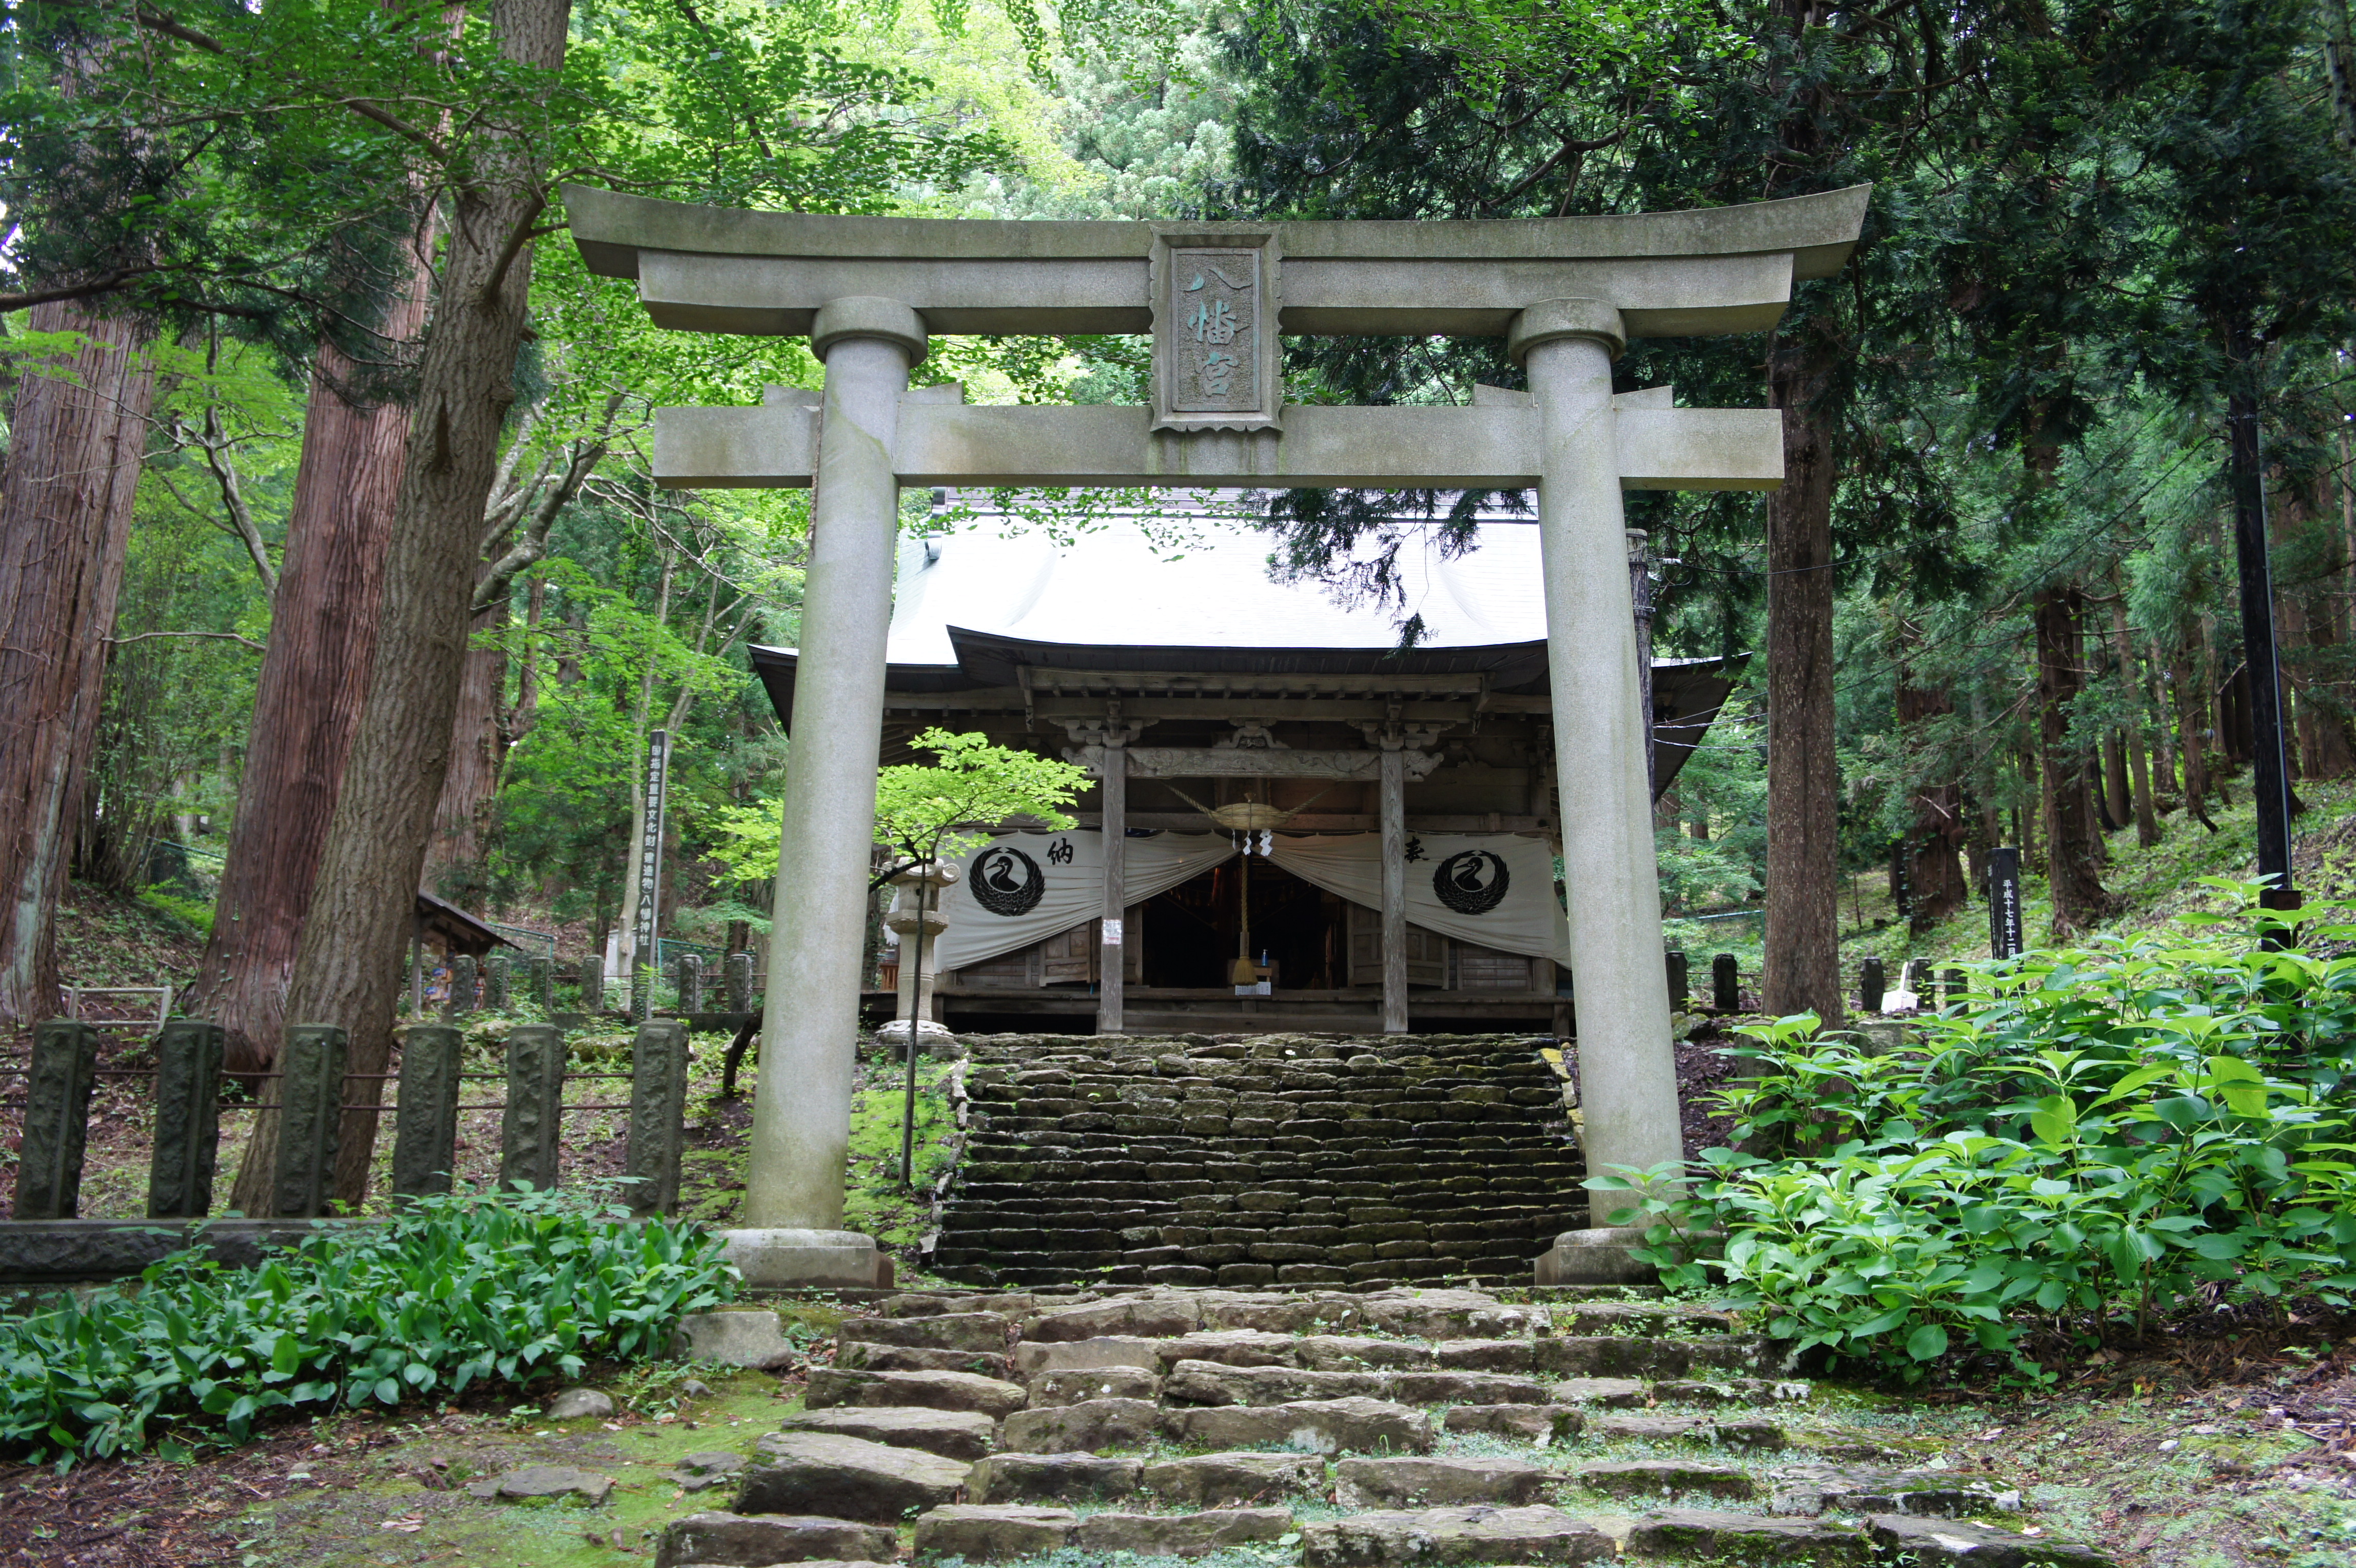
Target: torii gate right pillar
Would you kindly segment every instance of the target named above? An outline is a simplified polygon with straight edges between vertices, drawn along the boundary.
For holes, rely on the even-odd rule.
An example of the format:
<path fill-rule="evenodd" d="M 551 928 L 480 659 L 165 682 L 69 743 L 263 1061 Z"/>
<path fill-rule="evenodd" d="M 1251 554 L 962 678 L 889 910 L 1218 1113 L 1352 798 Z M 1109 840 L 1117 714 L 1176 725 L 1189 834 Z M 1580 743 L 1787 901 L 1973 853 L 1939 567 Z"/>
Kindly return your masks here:
<path fill-rule="evenodd" d="M 1547 301 L 1521 312 L 1508 336 L 1508 356 L 1523 362 L 1538 415 L 1539 518 L 1571 968 L 1575 978 L 1582 1144 L 1590 1177 L 1679 1160 L 1683 1153 L 1645 755 L 1646 730 L 1626 551 L 1611 366 L 1626 344 L 1619 312 L 1608 302 L 1584 298 Z M 1590 1224 L 1610 1227 L 1631 1204 L 1626 1193 L 1594 1192 Z"/>

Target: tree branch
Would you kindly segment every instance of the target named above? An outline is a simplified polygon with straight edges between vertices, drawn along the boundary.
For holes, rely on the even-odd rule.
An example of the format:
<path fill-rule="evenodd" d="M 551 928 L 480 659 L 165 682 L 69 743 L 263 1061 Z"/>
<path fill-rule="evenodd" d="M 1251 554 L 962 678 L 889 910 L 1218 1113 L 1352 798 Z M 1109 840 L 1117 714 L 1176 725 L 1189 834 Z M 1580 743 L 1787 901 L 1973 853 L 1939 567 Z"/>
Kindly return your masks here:
<path fill-rule="evenodd" d="M 230 441 L 221 428 L 218 405 L 207 407 L 205 435 L 196 438 L 214 476 L 235 533 L 245 545 L 267 594 L 274 599 L 279 575 L 269 560 L 267 550 L 245 498 L 234 466 L 226 455 Z"/>
<path fill-rule="evenodd" d="M 266 652 L 266 645 L 232 632 L 200 630 L 159 630 L 140 633 L 128 637 L 111 637 L 105 639 L 111 645 L 121 645 L 154 638 L 192 638 L 232 640 L 255 652 Z"/>
<path fill-rule="evenodd" d="M 545 556 L 547 537 L 558 514 L 572 501 L 607 451 L 613 424 L 625 396 L 617 392 L 609 395 L 599 430 L 594 437 L 576 444 L 562 478 L 542 494 L 516 542 L 489 569 L 476 593 L 470 613 L 480 615 L 506 598 L 517 575 Z"/>

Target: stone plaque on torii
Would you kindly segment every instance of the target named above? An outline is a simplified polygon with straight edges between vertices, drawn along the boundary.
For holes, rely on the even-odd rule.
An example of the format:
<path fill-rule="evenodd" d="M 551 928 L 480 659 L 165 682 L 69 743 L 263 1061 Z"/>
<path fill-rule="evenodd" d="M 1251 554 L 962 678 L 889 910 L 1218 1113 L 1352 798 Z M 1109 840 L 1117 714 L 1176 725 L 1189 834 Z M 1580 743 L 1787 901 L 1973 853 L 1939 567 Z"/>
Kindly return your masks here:
<path fill-rule="evenodd" d="M 1613 397 L 1611 367 L 1629 339 L 1762 331 L 1781 319 L 1795 280 L 1830 276 L 1845 263 L 1863 222 L 1867 188 L 1725 209 L 1552 220 L 1176 224 L 824 217 L 710 209 L 568 187 L 572 232 L 592 272 L 633 279 L 655 324 L 687 330 L 808 337 L 826 372 L 823 392 L 773 388 L 761 407 L 661 410 L 654 443 L 657 480 L 680 488 L 816 486 L 782 831 L 794 854 L 781 862 L 747 1190 L 731 1251 L 754 1283 L 856 1283 L 866 1239 L 840 1230 L 900 487 L 1537 488 L 1586 1152 L 1591 1169 L 1653 1165 L 1682 1155 L 1622 489 L 1773 489 L 1783 479 L 1782 418 L 1775 411 L 1676 409 L 1664 389 Z M 908 388 L 931 335 L 1151 333 L 1151 407 L 969 407 L 956 387 Z M 1479 390 L 1471 406 L 1288 407 L 1281 401 L 1281 335 L 1501 336 L 1530 391 Z"/>

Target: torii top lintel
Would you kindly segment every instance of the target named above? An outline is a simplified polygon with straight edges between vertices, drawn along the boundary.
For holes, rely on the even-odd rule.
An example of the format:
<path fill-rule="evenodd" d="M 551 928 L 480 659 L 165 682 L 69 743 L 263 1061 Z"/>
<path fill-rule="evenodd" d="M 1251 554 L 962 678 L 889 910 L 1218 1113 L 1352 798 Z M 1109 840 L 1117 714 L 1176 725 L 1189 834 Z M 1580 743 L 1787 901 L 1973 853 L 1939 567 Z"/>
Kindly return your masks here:
<path fill-rule="evenodd" d="M 1267 243 L 1282 262 L 1278 329 L 1284 334 L 1505 336 L 1517 312 L 1540 300 L 1585 296 L 1612 303 L 1630 338 L 1763 331 L 1779 320 L 1795 280 L 1831 276 L 1846 263 L 1861 228 L 1869 186 L 1719 209 L 1537 220 L 1159 224 L 1137 221 L 975 220 L 791 214 L 712 208 L 566 186 L 573 237 L 593 273 L 636 279 L 651 318 L 664 328 L 755 335 L 807 335 L 820 306 L 844 295 L 880 295 L 905 302 L 938 334 L 1143 333 L 1153 327 L 1151 273 L 1160 244 Z"/>

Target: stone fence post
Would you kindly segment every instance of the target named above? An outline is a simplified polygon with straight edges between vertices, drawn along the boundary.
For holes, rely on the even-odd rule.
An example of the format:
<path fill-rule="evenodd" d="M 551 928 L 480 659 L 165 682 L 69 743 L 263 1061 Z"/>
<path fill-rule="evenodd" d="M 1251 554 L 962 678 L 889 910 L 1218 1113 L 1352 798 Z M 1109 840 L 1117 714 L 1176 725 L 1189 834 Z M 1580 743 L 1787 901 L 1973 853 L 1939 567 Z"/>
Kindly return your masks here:
<path fill-rule="evenodd" d="M 602 957 L 593 952 L 581 962 L 579 987 L 582 1012 L 594 1015 L 602 1010 L 604 972 Z"/>
<path fill-rule="evenodd" d="M 470 1015 L 477 1006 L 477 961 L 471 955 L 461 954 L 453 957 L 450 966 L 451 981 L 449 1015 L 454 1018 Z"/>
<path fill-rule="evenodd" d="M 554 1012 L 552 958 L 532 957 L 528 963 L 528 982 L 530 998 L 544 1014 Z"/>
<path fill-rule="evenodd" d="M 724 962 L 727 1010 L 739 1015 L 753 1011 L 754 955 L 748 950 L 740 950 L 728 954 Z"/>
<path fill-rule="evenodd" d="M 334 1159 L 338 1144 L 348 1043 L 346 1030 L 338 1026 L 308 1023 L 289 1027 L 279 1081 L 280 1121 L 271 1211 L 278 1217 L 306 1218 L 324 1214 L 331 1193 Z"/>
<path fill-rule="evenodd" d="M 1717 1010 L 1722 1013 L 1731 1013 L 1740 1011 L 1739 974 L 1737 960 L 1731 953 L 1719 953 L 1712 961 L 1714 1004 Z"/>
<path fill-rule="evenodd" d="M 30 1056 L 27 1096 L 14 1213 L 16 1219 L 62 1219 L 76 1218 L 86 1141 L 88 1105 L 95 1082 L 98 1033 L 90 1024 L 54 1018 L 37 1025 Z"/>
<path fill-rule="evenodd" d="M 686 1024 L 676 1019 L 643 1024 L 637 1032 L 633 1048 L 631 1108 L 626 1173 L 634 1184 L 628 1198 L 633 1211 L 641 1215 L 668 1215 L 676 1208 L 680 1171 L 690 1035 Z"/>
<path fill-rule="evenodd" d="M 155 1113 L 146 1215 L 151 1219 L 202 1218 L 209 1212 L 219 1143 L 218 1084 L 225 1047 L 225 1030 L 216 1023 L 177 1018 L 165 1025 L 156 1041 Z"/>
<path fill-rule="evenodd" d="M 562 1032 L 552 1024 L 518 1026 L 509 1036 L 506 1057 L 507 1090 L 502 1131 L 502 1156 L 498 1187 L 509 1192 L 517 1182 L 529 1182 L 535 1190 L 551 1190 L 558 1185 L 562 1079 L 567 1055 Z"/>
<path fill-rule="evenodd" d="M 1860 971 L 1859 997 L 1860 1011 L 1878 1014 L 1881 1009 L 1886 985 L 1886 973 L 1883 961 L 1879 956 L 1869 956 L 1863 961 Z"/>
<path fill-rule="evenodd" d="M 395 1197 L 412 1197 L 446 1194 L 451 1190 L 455 1151 L 463 1045 L 463 1033 L 450 1026 L 418 1026 L 403 1033 L 399 1103 L 391 1187 Z"/>
<path fill-rule="evenodd" d="M 504 1012 L 509 1005 L 510 991 L 510 961 L 504 953 L 493 953 L 484 962 L 484 1005 L 487 1011 Z"/>
<path fill-rule="evenodd" d="M 702 1012 L 704 1007 L 703 958 L 694 953 L 685 953 L 679 960 L 677 1011 L 682 1015 Z"/>
<path fill-rule="evenodd" d="M 1672 950 L 1666 954 L 1665 962 L 1669 1001 L 1673 1012 L 1684 1010 L 1690 998 L 1689 960 L 1683 950 Z"/>

